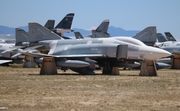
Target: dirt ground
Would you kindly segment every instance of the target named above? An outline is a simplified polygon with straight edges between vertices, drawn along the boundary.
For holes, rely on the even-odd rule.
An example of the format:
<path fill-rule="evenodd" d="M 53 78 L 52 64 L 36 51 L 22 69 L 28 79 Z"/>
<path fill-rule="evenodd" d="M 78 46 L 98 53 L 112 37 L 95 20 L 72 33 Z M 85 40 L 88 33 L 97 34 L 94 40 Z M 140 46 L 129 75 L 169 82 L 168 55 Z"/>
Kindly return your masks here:
<path fill-rule="evenodd" d="M 82 111 L 131 111 L 129 110 L 138 111 L 144 110 L 151 111 L 180 111 L 180 70 L 172 70 L 168 69 L 158 70 L 158 77 L 145 77 L 139 76 L 139 70 L 125 70 L 127 71 L 120 70 L 120 75 L 101 75 L 99 70 L 97 75 L 80 75 L 69 71 L 65 73 L 58 69 L 58 75 L 39 75 L 40 68 L 34 68 L 26 69 L 28 68 L 10 67 L 4 67 L 0 66 L 0 110 L 17 111 Z"/>

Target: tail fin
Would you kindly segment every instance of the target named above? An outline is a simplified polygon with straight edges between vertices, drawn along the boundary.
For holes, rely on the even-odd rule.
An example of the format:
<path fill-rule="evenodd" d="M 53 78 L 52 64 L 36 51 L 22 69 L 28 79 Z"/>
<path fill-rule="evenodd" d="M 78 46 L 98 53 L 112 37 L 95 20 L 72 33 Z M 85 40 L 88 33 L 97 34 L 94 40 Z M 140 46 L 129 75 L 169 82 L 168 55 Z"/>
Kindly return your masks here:
<path fill-rule="evenodd" d="M 45 27 L 49 29 L 50 30 L 52 30 L 54 27 L 55 20 L 48 20 L 44 26 Z"/>
<path fill-rule="evenodd" d="M 109 19 L 104 20 L 98 27 L 97 27 L 95 31 L 98 32 L 107 32 L 108 31 L 109 23 Z"/>
<path fill-rule="evenodd" d="M 29 40 L 28 38 L 29 42 L 37 42 L 43 40 L 48 40 L 59 39 L 63 39 L 58 35 L 54 33 L 54 32 L 50 30 L 45 27 L 44 27 L 41 25 L 37 23 L 30 23 L 28 24 L 29 28 Z"/>
<path fill-rule="evenodd" d="M 81 34 L 80 32 L 74 32 L 76 39 L 84 39 L 84 38 Z"/>
<path fill-rule="evenodd" d="M 107 19 L 103 21 L 96 29 L 97 30 L 92 30 L 92 36 L 90 37 L 95 38 L 106 37 L 110 37 L 110 34 L 106 31 L 108 31 L 109 23 L 109 19 Z"/>
<path fill-rule="evenodd" d="M 177 41 L 172 35 L 170 32 L 164 32 L 168 41 Z"/>
<path fill-rule="evenodd" d="M 23 42 L 28 42 L 29 34 L 25 31 L 22 29 L 18 28 L 14 29 L 16 30 L 15 33 L 16 40 L 16 44 L 15 45 L 17 46 L 22 45 Z"/>
<path fill-rule="evenodd" d="M 74 13 L 70 13 L 66 15 L 59 23 L 55 28 L 66 29 L 71 29 L 72 21 L 73 21 Z"/>
<path fill-rule="evenodd" d="M 163 33 L 157 33 L 157 38 L 158 42 L 163 42 L 167 41 L 166 38 L 161 34 Z"/>
<path fill-rule="evenodd" d="M 53 29 L 54 32 L 61 36 L 63 36 L 65 32 L 72 32 L 71 27 L 74 16 L 74 13 L 70 13 L 66 15 L 59 23 L 55 28 L 56 29 Z"/>
<path fill-rule="evenodd" d="M 153 46 L 156 41 L 157 38 L 156 33 L 157 33 L 156 28 L 155 26 L 152 26 L 148 27 L 143 30 L 134 36 L 132 37 L 135 38 L 143 42 L 148 45 Z"/>

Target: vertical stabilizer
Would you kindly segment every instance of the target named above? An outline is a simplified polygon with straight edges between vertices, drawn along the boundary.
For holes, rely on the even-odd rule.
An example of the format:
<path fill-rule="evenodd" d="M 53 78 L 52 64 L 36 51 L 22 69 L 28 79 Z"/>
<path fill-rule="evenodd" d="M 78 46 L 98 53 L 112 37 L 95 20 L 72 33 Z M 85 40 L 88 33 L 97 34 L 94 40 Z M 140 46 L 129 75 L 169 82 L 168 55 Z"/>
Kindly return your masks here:
<path fill-rule="evenodd" d="M 106 31 L 108 31 L 109 23 L 109 19 L 107 19 L 103 21 L 96 29 L 97 30 L 92 30 L 92 36 L 90 37 L 95 38 L 108 37 L 110 37 L 110 34 Z"/>
<path fill-rule="evenodd" d="M 72 32 L 71 27 L 74 16 L 74 13 L 70 13 L 66 15 L 58 24 L 55 28 L 56 29 L 53 29 L 54 32 L 61 36 L 65 35 L 63 34 L 65 33 Z"/>
<path fill-rule="evenodd" d="M 158 42 L 166 42 L 167 41 L 166 38 L 161 34 L 163 33 L 157 33 L 157 38 Z"/>
<path fill-rule="evenodd" d="M 80 32 L 74 32 L 76 39 L 84 39 L 84 38 L 81 34 Z"/>
<path fill-rule="evenodd" d="M 66 29 L 71 29 L 72 21 L 73 21 L 74 13 L 70 13 L 66 15 L 58 24 L 55 28 Z"/>
<path fill-rule="evenodd" d="M 54 28 L 55 20 L 48 20 L 44 26 L 45 27 L 49 29 L 50 30 L 52 30 Z"/>
<path fill-rule="evenodd" d="M 95 31 L 98 32 L 107 32 L 108 31 L 109 23 L 109 19 L 104 20 L 98 27 L 97 27 Z"/>
<path fill-rule="evenodd" d="M 17 46 L 22 45 L 23 42 L 28 42 L 29 34 L 25 31 L 23 29 L 17 28 L 15 30 L 16 44 L 15 45 Z"/>
<path fill-rule="evenodd" d="M 172 35 L 170 32 L 164 32 L 168 41 L 177 41 Z"/>
<path fill-rule="evenodd" d="M 147 45 L 153 46 L 156 41 L 157 37 L 156 32 L 157 34 L 156 27 L 155 26 L 152 26 L 148 27 L 143 30 L 134 36 L 132 37 L 135 38 L 143 42 Z"/>
<path fill-rule="evenodd" d="M 54 32 L 50 30 L 45 27 L 44 27 L 41 25 L 37 23 L 30 23 L 28 24 L 29 28 L 29 42 L 37 42 L 43 40 L 48 40 L 59 39 L 63 39 L 58 35 L 54 33 Z"/>

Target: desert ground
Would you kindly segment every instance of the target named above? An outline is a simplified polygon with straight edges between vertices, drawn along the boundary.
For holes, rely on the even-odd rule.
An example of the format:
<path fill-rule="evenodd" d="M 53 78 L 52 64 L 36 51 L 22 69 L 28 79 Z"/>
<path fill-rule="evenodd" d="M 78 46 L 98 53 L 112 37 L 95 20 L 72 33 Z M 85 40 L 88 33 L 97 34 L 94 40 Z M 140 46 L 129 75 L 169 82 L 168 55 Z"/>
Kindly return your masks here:
<path fill-rule="evenodd" d="M 180 70 L 164 69 L 158 70 L 158 76 L 154 77 L 149 77 L 139 76 L 139 70 L 120 70 L 120 75 L 101 75 L 101 71 L 97 71 L 98 75 L 80 75 L 71 71 L 63 72 L 60 70 L 58 70 L 58 75 L 39 75 L 40 68 L 21 68 L 20 66 L 12 65 L 8 67 L 0 66 L 0 110 L 17 111 L 132 111 L 180 111 Z"/>

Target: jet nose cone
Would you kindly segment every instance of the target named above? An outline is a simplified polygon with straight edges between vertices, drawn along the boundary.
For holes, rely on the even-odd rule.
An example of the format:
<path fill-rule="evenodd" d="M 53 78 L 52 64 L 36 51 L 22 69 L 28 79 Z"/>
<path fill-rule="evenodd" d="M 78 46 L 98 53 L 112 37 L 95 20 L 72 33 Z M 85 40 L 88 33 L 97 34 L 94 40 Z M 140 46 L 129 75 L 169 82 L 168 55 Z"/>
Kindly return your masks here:
<path fill-rule="evenodd" d="M 172 55 L 171 53 L 167 51 L 162 49 L 158 49 L 156 53 L 157 54 L 157 58 L 155 59 L 159 59 L 164 57 L 168 57 Z"/>
<path fill-rule="evenodd" d="M 147 52 L 145 59 L 148 60 L 155 60 L 163 58 L 168 57 L 172 55 L 171 53 L 165 50 L 153 47 L 146 47 L 143 49 L 147 50 L 148 54 Z"/>

